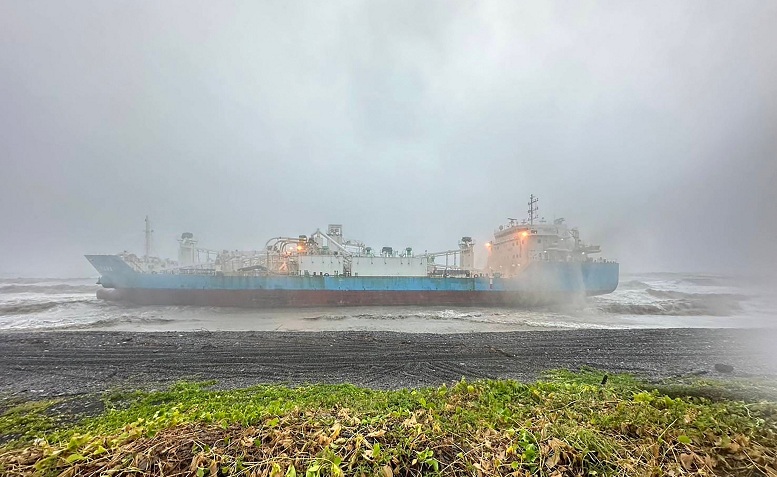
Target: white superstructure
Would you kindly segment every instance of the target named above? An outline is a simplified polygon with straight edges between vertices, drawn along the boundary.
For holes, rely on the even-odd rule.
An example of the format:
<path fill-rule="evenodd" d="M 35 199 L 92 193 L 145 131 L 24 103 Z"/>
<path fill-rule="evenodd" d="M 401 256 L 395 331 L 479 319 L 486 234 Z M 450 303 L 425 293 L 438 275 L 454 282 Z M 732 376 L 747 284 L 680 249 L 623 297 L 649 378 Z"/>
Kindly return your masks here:
<path fill-rule="evenodd" d="M 358 256 L 352 258 L 351 265 L 351 274 L 355 276 L 427 276 L 429 272 L 428 267 L 428 259 L 423 256 L 418 257 L 408 256 Z"/>
<path fill-rule="evenodd" d="M 494 240 L 485 244 L 488 255 L 485 268 L 475 268 L 475 243 L 471 237 L 462 237 L 457 248 L 445 251 L 415 254 L 411 248 L 396 250 L 391 247 L 382 247 L 379 252 L 359 241 L 345 239 L 342 224 L 329 224 L 325 232 L 318 229 L 309 236 L 275 237 L 267 241 L 263 249 L 246 251 L 218 251 L 201 248 L 192 233 L 183 233 L 179 240 L 178 262 L 165 261 L 147 255 L 141 259 L 131 254 L 122 254 L 126 262 L 139 271 L 155 273 L 205 273 L 235 275 L 273 274 L 311 276 L 414 277 L 433 276 L 437 277 L 512 276 L 519 274 L 533 262 L 577 262 L 590 261 L 589 255 L 599 253 L 599 246 L 587 246 L 580 240 L 578 230 L 567 226 L 564 219 L 556 219 L 550 223 L 542 219 L 537 220 L 537 198 L 530 196 L 528 220 L 508 219 L 508 223 L 494 231 Z M 150 223 L 146 217 L 146 253 L 150 248 L 151 231 Z"/>
<path fill-rule="evenodd" d="M 494 240 L 486 244 L 488 251 L 488 259 L 485 271 L 490 274 L 500 274 L 504 276 L 512 276 L 518 274 L 530 263 L 534 261 L 569 262 L 589 261 L 589 254 L 600 253 L 600 246 L 589 246 L 582 243 L 577 228 L 568 228 L 563 218 L 557 219 L 549 223 L 542 218 L 537 222 L 536 207 L 537 199 L 532 195 L 529 204 L 529 219 L 519 222 L 515 219 L 510 219 L 507 225 L 500 226 L 494 233 Z"/>

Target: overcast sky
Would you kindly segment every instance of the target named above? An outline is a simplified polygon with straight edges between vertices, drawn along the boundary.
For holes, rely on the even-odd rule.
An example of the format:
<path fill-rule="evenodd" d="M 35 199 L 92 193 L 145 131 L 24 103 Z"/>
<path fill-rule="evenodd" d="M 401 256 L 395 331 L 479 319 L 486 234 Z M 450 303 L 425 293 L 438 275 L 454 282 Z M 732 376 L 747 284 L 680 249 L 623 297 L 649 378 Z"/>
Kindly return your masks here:
<path fill-rule="evenodd" d="M 216 249 L 260 248 L 270 236 L 308 234 L 331 223 L 344 223 L 345 234 L 374 246 L 435 250 L 454 248 L 461 235 L 471 235 L 482 245 L 507 217 L 525 217 L 529 193 L 539 195 L 542 216 L 565 218 L 627 271 L 764 272 L 775 266 L 777 230 L 777 7 L 776 1 L 551 2 L 483 1 L 257 2 L 45 1 L 0 0 L 0 274 L 41 276 L 96 275 L 81 255 L 143 249 L 143 216 L 153 218 L 156 251 L 174 256 L 180 232 L 192 231 L 204 246 Z"/>

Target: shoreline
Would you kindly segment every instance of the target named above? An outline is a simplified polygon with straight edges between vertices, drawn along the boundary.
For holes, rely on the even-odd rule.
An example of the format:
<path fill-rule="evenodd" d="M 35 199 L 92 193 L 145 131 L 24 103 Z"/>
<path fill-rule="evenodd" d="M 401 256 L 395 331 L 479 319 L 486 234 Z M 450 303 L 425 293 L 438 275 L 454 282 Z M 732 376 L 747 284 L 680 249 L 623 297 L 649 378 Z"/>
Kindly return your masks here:
<path fill-rule="evenodd" d="M 218 332 L 198 331 L 176 332 L 70 331 L 0 332 L 0 394 L 31 398 L 97 393 L 119 388 L 154 389 L 183 380 L 217 380 L 217 387 L 236 388 L 265 383 L 301 384 L 320 383 L 346 383 L 377 389 L 435 386 L 459 380 L 502 378 L 530 381 L 550 369 L 590 367 L 611 373 L 628 373 L 649 381 L 668 378 L 699 377 L 718 379 L 749 377 L 777 380 L 777 357 L 771 348 L 777 340 L 777 329 L 730 329 L 673 328 L 669 329 L 585 330 L 495 332 L 449 334 L 348 331 L 308 332 Z M 734 373 L 718 373 L 715 364 L 733 365 Z"/>

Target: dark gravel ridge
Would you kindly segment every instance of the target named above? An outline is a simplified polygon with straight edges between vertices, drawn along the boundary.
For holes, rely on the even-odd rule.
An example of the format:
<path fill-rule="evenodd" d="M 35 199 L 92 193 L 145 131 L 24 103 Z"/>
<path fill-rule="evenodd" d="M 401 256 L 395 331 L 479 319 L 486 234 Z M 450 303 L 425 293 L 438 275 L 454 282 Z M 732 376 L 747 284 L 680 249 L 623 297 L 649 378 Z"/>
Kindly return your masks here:
<path fill-rule="evenodd" d="M 84 331 L 0 332 L 0 394 L 7 396 L 34 397 L 92 393 L 118 388 L 156 388 L 180 380 L 217 380 L 222 387 L 241 387 L 259 383 L 348 383 L 380 389 L 439 385 L 462 378 L 510 378 L 530 381 L 546 370 L 558 368 L 577 369 L 586 365 L 611 372 L 627 372 L 649 380 L 696 375 L 723 376 L 714 370 L 716 362 L 734 366 L 734 376 L 777 377 L 777 358 L 773 347 L 777 340 L 776 329 L 634 329 L 630 330 L 587 330 L 449 334 L 424 334 L 380 332 L 124 332 Z"/>

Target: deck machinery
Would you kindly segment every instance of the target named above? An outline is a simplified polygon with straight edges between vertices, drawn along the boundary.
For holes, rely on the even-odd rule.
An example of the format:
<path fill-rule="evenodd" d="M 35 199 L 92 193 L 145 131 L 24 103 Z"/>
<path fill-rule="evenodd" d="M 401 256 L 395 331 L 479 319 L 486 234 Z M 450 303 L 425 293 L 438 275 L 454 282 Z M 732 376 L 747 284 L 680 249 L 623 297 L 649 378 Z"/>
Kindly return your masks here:
<path fill-rule="evenodd" d="M 146 304 L 204 305 L 254 307 L 392 305 L 539 305 L 589 295 L 609 293 L 617 287 L 619 268 L 617 262 L 591 257 L 600 252 L 599 247 L 582 243 L 577 229 L 567 227 L 563 218 L 552 221 L 537 220 L 536 198 L 532 196 L 529 203 L 529 214 L 526 220 L 511 219 L 495 231 L 493 240 L 484 244 L 487 256 L 484 266 L 476 267 L 475 240 L 463 236 L 453 250 L 417 253 L 410 247 L 397 250 L 386 245 L 377 250 L 359 241 L 344 239 L 342 224 L 330 224 L 325 231 L 318 229 L 309 235 L 272 237 L 259 251 L 217 251 L 201 248 L 192 233 L 183 233 L 179 240 L 178 261 L 164 260 L 149 255 L 150 225 L 146 226 L 146 254 L 142 257 L 127 253 L 115 255 L 86 255 L 101 275 L 100 282 L 104 288 L 98 295 L 107 299 Z"/>

